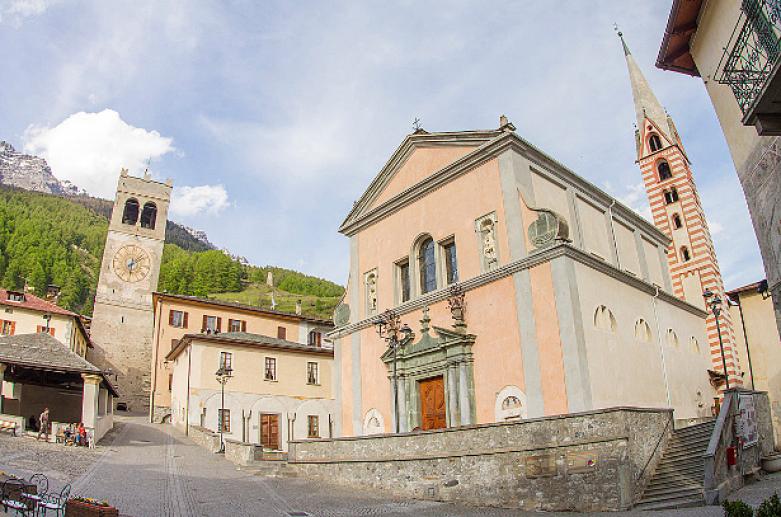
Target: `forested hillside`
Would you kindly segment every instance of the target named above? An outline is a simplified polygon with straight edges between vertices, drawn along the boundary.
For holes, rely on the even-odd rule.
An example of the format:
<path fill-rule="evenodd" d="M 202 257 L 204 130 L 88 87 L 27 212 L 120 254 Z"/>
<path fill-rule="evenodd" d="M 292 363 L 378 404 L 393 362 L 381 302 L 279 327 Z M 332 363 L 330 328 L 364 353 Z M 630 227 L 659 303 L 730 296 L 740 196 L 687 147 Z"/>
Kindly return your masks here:
<path fill-rule="evenodd" d="M 61 286 L 60 306 L 90 315 L 107 231 L 111 205 L 108 201 L 84 196 L 64 197 L 0 186 L 0 281 L 5 288 L 21 289 L 26 283 L 38 293 L 43 293 L 48 283 Z M 282 268 L 245 265 L 221 251 L 213 249 L 198 250 L 200 241 L 189 235 L 183 227 L 176 225 L 172 236 L 168 225 L 158 290 L 205 297 L 223 293 L 222 299 L 237 299 L 252 305 L 270 305 L 270 300 L 255 296 L 248 297 L 244 291 L 273 290 L 264 285 L 268 271 L 273 272 L 275 296 L 287 303 L 280 310 L 293 310 L 295 298 L 306 298 L 305 313 L 327 318 L 343 292 L 343 288 L 331 282 Z M 183 249 L 177 243 L 197 249 Z"/>

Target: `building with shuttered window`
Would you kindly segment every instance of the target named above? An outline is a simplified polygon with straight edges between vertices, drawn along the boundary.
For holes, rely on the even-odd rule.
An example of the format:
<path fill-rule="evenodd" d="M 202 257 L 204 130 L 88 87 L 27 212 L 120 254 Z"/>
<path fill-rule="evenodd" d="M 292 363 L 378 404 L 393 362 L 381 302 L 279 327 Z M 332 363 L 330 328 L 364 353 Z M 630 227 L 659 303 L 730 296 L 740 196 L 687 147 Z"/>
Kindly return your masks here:
<path fill-rule="evenodd" d="M 172 368 L 165 357 L 186 334 L 202 334 L 206 336 L 215 336 L 227 333 L 247 333 L 318 348 L 327 345 L 322 336 L 334 327 L 331 321 L 298 314 L 292 314 L 234 303 L 188 296 L 163 293 L 154 293 L 153 300 L 155 320 L 152 355 L 152 391 L 150 405 L 150 415 L 152 421 L 159 422 L 170 413 L 171 401 Z"/>
<path fill-rule="evenodd" d="M 302 344 L 287 340 L 243 332 L 198 333 L 186 333 L 165 357 L 171 376 L 171 423 L 187 433 L 194 426 L 217 433 L 222 425 L 226 439 L 262 445 L 264 450 L 287 452 L 289 440 L 332 437 L 336 412 L 332 386 L 333 351 L 329 343 Z M 215 374 L 220 369 L 230 370 L 230 376 L 225 385 L 224 407 L 220 385 Z"/>

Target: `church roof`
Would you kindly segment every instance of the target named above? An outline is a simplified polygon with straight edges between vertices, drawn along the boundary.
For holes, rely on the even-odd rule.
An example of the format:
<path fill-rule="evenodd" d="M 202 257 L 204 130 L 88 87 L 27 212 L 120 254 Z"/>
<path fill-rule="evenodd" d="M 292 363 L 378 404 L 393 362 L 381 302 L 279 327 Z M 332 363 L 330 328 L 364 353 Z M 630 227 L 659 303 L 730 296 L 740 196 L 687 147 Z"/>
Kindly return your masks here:
<path fill-rule="evenodd" d="M 667 114 L 661 104 L 656 97 L 630 51 L 625 41 L 621 32 L 618 33 L 621 40 L 624 51 L 627 64 L 635 107 L 637 126 L 638 129 L 642 129 L 646 118 L 652 121 L 659 129 L 667 127 Z M 667 130 L 663 132 L 667 135 Z"/>

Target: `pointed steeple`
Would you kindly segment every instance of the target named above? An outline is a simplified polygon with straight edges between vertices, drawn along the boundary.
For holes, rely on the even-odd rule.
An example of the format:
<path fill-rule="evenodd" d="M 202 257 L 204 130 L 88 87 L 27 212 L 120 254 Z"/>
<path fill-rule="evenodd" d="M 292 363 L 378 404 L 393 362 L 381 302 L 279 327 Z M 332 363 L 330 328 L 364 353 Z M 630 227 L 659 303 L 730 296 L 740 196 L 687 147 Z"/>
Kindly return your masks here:
<path fill-rule="evenodd" d="M 660 130 L 665 132 L 667 137 L 672 141 L 675 141 L 675 136 L 668 134 L 669 128 L 667 121 L 668 117 L 666 112 L 655 96 L 648 83 L 636 62 L 623 38 L 623 34 L 618 31 L 618 35 L 621 40 L 626 60 L 629 73 L 635 107 L 638 130 L 644 127 L 644 119 L 648 117 Z"/>

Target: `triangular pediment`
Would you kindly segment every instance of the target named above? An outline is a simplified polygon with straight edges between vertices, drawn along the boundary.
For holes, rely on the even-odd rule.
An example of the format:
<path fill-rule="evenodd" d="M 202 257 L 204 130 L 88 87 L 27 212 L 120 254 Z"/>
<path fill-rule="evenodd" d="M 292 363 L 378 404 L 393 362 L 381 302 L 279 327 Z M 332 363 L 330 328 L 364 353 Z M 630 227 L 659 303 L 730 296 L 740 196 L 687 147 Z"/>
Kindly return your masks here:
<path fill-rule="evenodd" d="M 356 203 L 343 223 L 342 229 L 362 216 L 404 192 L 413 186 L 420 183 L 445 168 L 479 150 L 482 146 L 505 133 L 499 130 L 473 131 L 438 133 L 417 132 L 407 136 Z"/>
<path fill-rule="evenodd" d="M 672 146 L 677 146 L 687 161 L 689 161 L 676 133 L 671 134 L 673 128 L 662 128 L 653 120 L 646 117 L 643 121 L 642 128 L 639 129 L 640 143 L 638 150 L 638 160 L 650 155 L 658 151 L 653 151 L 650 147 L 649 137 L 653 134 L 657 134 L 660 138 L 662 143 L 662 149 Z"/>

